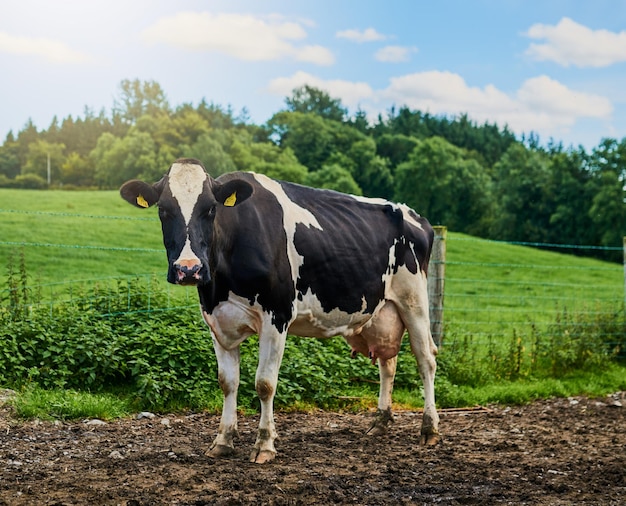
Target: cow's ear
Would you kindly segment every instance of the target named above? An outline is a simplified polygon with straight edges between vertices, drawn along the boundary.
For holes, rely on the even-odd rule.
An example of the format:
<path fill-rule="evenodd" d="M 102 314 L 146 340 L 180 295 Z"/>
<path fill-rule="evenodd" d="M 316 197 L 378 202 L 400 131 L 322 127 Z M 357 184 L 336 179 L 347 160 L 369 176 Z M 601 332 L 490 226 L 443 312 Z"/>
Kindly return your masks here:
<path fill-rule="evenodd" d="M 222 184 L 217 184 L 213 186 L 213 193 L 218 202 L 227 207 L 232 207 L 240 204 L 251 196 L 253 192 L 252 186 L 246 181 L 239 179 L 235 179 Z"/>
<path fill-rule="evenodd" d="M 137 207 L 142 208 L 147 208 L 155 204 L 159 200 L 160 194 L 160 188 L 159 184 L 151 185 L 139 180 L 132 180 L 123 184 L 120 190 L 120 194 L 124 200 Z"/>

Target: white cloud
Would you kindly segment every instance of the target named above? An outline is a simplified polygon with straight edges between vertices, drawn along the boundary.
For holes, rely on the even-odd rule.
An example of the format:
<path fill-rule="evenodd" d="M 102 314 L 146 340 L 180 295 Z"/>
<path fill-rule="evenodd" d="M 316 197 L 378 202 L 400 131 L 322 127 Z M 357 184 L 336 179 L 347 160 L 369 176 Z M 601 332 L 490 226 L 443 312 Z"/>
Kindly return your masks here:
<path fill-rule="evenodd" d="M 291 96 L 293 90 L 306 84 L 325 91 L 332 97 L 341 99 L 343 105 L 349 107 L 355 107 L 359 105 L 360 101 L 374 98 L 374 92 L 370 86 L 364 82 L 354 82 L 342 80 L 325 80 L 304 72 L 299 71 L 290 77 L 282 77 L 274 79 L 268 84 L 268 91 L 273 94 L 284 96 Z"/>
<path fill-rule="evenodd" d="M 186 50 L 195 51 L 217 51 L 245 61 L 267 61 L 288 58 L 323 65 L 331 65 L 335 58 L 329 50 L 320 46 L 298 46 L 295 42 L 305 39 L 307 35 L 302 23 L 288 21 L 276 15 L 263 18 L 244 14 L 200 12 L 180 12 L 172 16 L 162 18 L 142 32 L 142 39 L 149 44 L 162 43 Z"/>
<path fill-rule="evenodd" d="M 626 61 L 626 30 L 617 33 L 606 30 L 593 30 L 576 22 L 569 18 L 563 17 L 557 25 L 536 24 L 531 26 L 525 35 L 532 39 L 546 40 L 543 44 L 531 43 L 526 53 L 529 57 L 541 61 L 552 61 L 564 66 L 575 65 L 579 67 L 603 67 L 616 63 Z"/>
<path fill-rule="evenodd" d="M 336 32 L 336 38 L 344 38 L 350 40 L 350 41 L 359 43 L 376 41 L 385 40 L 386 36 L 378 32 L 373 28 L 368 28 L 362 31 L 354 29 L 350 29 Z"/>
<path fill-rule="evenodd" d="M 418 52 L 416 47 L 395 46 L 389 45 L 391 46 L 386 46 L 380 49 L 375 53 L 374 57 L 377 61 L 384 62 L 389 62 L 393 63 L 409 61 L 411 52 L 412 53 Z"/>
<path fill-rule="evenodd" d="M 412 108 L 431 112 L 437 114 L 452 114 L 467 113 L 473 120 L 495 122 L 502 126 L 506 124 L 517 133 L 534 131 L 547 133 L 566 129 L 574 125 L 578 119 L 585 118 L 607 119 L 611 116 L 613 109 L 609 99 L 597 95 L 571 90 L 564 85 L 546 76 L 531 78 L 525 81 L 514 95 L 506 94 L 490 84 L 482 88 L 468 86 L 461 76 L 447 72 L 433 71 L 413 74 L 391 79 L 390 86 L 380 93 L 396 104 L 405 104 Z"/>
<path fill-rule="evenodd" d="M 325 80 L 303 72 L 299 72 L 290 77 L 273 79 L 268 88 L 271 93 L 289 96 L 294 88 L 306 84 L 325 90 L 333 97 L 341 99 L 344 105 L 352 109 L 358 106 L 371 115 L 382 113 L 392 105 L 399 107 L 405 105 L 413 109 L 435 114 L 454 115 L 465 113 L 474 121 L 496 123 L 501 127 L 505 125 L 518 134 L 531 131 L 554 137 L 567 131 L 581 119 L 590 118 L 605 120 L 610 119 L 613 109 L 611 102 L 602 96 L 572 90 L 557 81 L 545 76 L 531 78 L 522 83 L 516 92 L 508 94 L 491 85 L 480 88 L 469 86 L 461 76 L 450 72 L 428 71 L 391 78 L 388 87 L 375 91 L 366 83 L 337 80 Z"/>
<path fill-rule="evenodd" d="M 296 60 L 328 66 L 334 64 L 334 56 L 331 51 L 322 46 L 316 45 L 314 46 L 305 46 L 299 49 L 295 56 L 294 56 Z"/>
<path fill-rule="evenodd" d="M 53 63 L 75 64 L 88 62 L 92 59 L 85 53 L 73 49 L 64 43 L 59 41 L 45 38 L 37 38 L 19 37 L 11 35 L 5 32 L 0 32 L 0 53 L 6 53 L 20 55 L 32 55 L 41 57 Z"/>
<path fill-rule="evenodd" d="M 543 111 L 553 116 L 568 121 L 574 120 L 578 117 L 607 118 L 612 114 L 612 105 L 607 98 L 596 95 L 574 91 L 569 89 L 564 85 L 546 76 L 539 76 L 525 81 L 517 92 L 516 98 L 530 109 Z"/>

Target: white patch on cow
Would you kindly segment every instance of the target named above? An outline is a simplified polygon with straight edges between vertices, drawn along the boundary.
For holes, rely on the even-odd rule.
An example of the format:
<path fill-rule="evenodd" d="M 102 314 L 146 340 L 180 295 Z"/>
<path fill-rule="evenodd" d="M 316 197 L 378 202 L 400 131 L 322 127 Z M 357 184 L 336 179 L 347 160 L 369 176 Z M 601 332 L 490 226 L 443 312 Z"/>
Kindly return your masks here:
<path fill-rule="evenodd" d="M 172 194 L 176 199 L 179 205 L 187 226 L 189 224 L 195 205 L 204 188 L 204 183 L 207 178 L 207 174 L 200 165 L 194 164 L 174 163 L 171 167 L 169 174 L 169 187 Z"/>
<path fill-rule="evenodd" d="M 230 292 L 229 293 L 228 299 L 219 303 L 210 314 L 201 309 L 204 320 L 208 324 L 212 331 L 214 337 L 224 349 L 229 350 L 233 349 L 251 335 L 260 333 L 263 319 L 263 310 L 261 306 L 257 304 L 251 305 L 249 300 Z"/>
<path fill-rule="evenodd" d="M 422 225 L 411 216 L 410 211 L 416 212 L 409 207 L 405 204 L 399 204 L 391 202 L 381 198 L 373 198 L 351 195 L 349 195 L 356 200 L 360 202 L 376 205 L 387 206 L 391 206 L 394 211 L 398 209 L 402 211 L 404 220 L 417 228 L 421 230 L 423 229 Z"/>
<path fill-rule="evenodd" d="M 347 337 L 359 332 L 377 314 L 378 306 L 372 314 L 366 312 L 367 302 L 363 297 L 361 311 L 353 313 L 348 313 L 336 308 L 329 312 L 325 312 L 317 296 L 309 289 L 296 304 L 296 318 L 289 328 L 289 333 L 307 337 L 327 338 L 339 335 Z"/>
<path fill-rule="evenodd" d="M 304 257 L 297 252 L 294 242 L 294 238 L 297 224 L 301 224 L 307 226 L 323 230 L 316 218 L 311 212 L 290 200 L 279 183 L 261 174 L 253 174 L 256 180 L 276 197 L 283 210 L 283 224 L 287 238 L 287 251 L 292 273 L 292 278 L 295 282 L 298 277 L 299 270 L 304 262 Z"/>
<path fill-rule="evenodd" d="M 385 206 L 386 205 L 390 205 L 393 209 L 397 209 L 398 205 L 385 199 L 381 198 L 375 198 L 360 196 L 352 195 L 350 194 L 351 197 L 360 202 L 369 204 Z"/>
<path fill-rule="evenodd" d="M 395 239 L 389 250 L 387 268 L 382 276 L 382 281 L 386 287 L 393 276 L 394 268 L 396 264 L 397 259 L 396 258 L 396 246 L 399 242 L 398 239 Z"/>
<path fill-rule="evenodd" d="M 191 243 L 188 235 L 187 237 L 184 246 L 178 258 L 175 263 L 179 263 L 185 260 L 192 260 L 197 262 L 201 262 L 197 256 L 193 251 L 191 247 Z"/>
<path fill-rule="evenodd" d="M 404 204 L 398 204 L 398 206 L 402 211 L 404 219 L 404 220 L 417 228 L 421 230 L 423 230 L 422 224 L 413 218 L 410 212 L 411 211 L 416 212 L 411 209 L 411 208 Z"/>
<path fill-rule="evenodd" d="M 175 198 L 179 206 L 187 227 L 190 221 L 195 206 L 204 188 L 204 183 L 208 176 L 202 167 L 196 164 L 174 163 L 171 167 L 169 174 L 169 187 L 173 197 Z M 186 241 L 179 257 L 175 263 L 179 263 L 184 260 L 192 260 L 196 262 L 201 262 L 192 249 L 188 232 L 187 234 Z"/>

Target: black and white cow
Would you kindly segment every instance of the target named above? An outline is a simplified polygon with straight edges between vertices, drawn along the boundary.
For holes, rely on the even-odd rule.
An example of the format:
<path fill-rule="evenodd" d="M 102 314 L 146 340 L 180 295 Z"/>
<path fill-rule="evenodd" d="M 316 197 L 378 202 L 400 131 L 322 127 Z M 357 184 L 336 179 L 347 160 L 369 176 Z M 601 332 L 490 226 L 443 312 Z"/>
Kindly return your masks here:
<path fill-rule="evenodd" d="M 197 159 L 180 159 L 173 163 L 164 177 L 154 185 L 135 180 L 125 183 L 120 191 L 123 198 L 137 207 L 158 206 L 169 267 L 167 278 L 170 283 L 197 285 L 203 318 L 210 327 L 218 364 L 218 379 L 225 398 L 219 431 L 207 455 L 215 457 L 230 455 L 234 450 L 233 439 L 237 431 L 237 394 L 239 383 L 239 345 L 252 334 L 259 335 L 259 358 L 255 386 L 262 405 L 257 438 L 250 461 L 262 463 L 274 459 L 276 433 L 272 406 L 287 334 L 323 338 L 342 335 L 351 346 L 353 355 L 360 352 L 379 364 L 380 390 L 377 414 L 369 433 L 383 433 L 391 417 L 392 392 L 398 354 L 405 328 L 409 333 L 411 348 L 416 357 L 424 387 L 425 406 L 421 432 L 424 445 L 438 442 L 438 416 L 435 406 L 434 383 L 437 350 L 430 333 L 426 273 L 434 235 L 430 224 L 408 207 L 379 199 L 370 199 L 273 180 L 261 174 L 234 172 L 212 179 Z"/>

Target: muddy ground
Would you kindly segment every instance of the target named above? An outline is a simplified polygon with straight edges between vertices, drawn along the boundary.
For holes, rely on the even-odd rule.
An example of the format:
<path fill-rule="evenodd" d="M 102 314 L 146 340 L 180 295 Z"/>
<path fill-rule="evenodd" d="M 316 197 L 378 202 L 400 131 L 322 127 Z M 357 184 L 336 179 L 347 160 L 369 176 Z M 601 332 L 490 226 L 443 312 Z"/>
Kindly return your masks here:
<path fill-rule="evenodd" d="M 258 417 L 241 417 L 237 454 L 231 459 L 213 460 L 203 455 L 216 433 L 219 417 L 210 414 L 158 415 L 153 418 L 129 419 L 103 424 L 85 423 L 16 422 L 6 407 L 0 411 L 0 504 L 17 505 L 230 505 L 247 504 L 302 505 L 317 504 L 385 505 L 404 504 L 528 504 L 551 505 L 589 504 L 608 505 L 626 504 L 626 408 L 623 393 L 599 399 L 557 399 L 520 407 L 492 407 L 471 411 L 445 411 L 441 413 L 442 444 L 430 449 L 418 446 L 421 413 L 399 412 L 388 435 L 376 438 L 363 436 L 369 425 L 372 413 L 351 414 L 322 412 L 293 414 L 277 413 L 278 455 L 274 462 L 264 465 L 249 464 L 247 458 L 253 444 Z"/>

